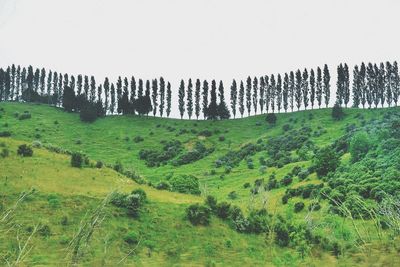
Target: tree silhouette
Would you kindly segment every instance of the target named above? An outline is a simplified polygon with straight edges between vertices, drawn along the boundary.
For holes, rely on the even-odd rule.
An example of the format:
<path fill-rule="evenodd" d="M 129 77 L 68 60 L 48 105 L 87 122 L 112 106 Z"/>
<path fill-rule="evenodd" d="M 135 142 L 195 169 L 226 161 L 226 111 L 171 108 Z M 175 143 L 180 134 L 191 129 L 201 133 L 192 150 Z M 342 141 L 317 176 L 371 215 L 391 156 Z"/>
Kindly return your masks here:
<path fill-rule="evenodd" d="M 165 82 L 163 77 L 160 77 L 160 102 L 159 111 L 160 117 L 164 117 L 163 116 L 165 105 Z"/>
<path fill-rule="evenodd" d="M 196 80 L 195 89 L 195 109 L 196 121 L 199 118 L 201 109 L 200 104 L 200 99 L 201 83 L 199 79 Z"/>
<path fill-rule="evenodd" d="M 116 87 L 117 103 L 117 113 L 120 114 L 122 113 L 122 101 L 121 103 L 122 97 L 122 79 L 120 75 L 116 83 Z"/>
<path fill-rule="evenodd" d="M 116 96 L 115 87 L 113 83 L 111 83 L 110 96 L 111 100 L 110 98 L 110 113 L 113 114 L 114 114 L 116 105 Z"/>
<path fill-rule="evenodd" d="M 82 94 L 83 82 L 83 78 L 81 74 L 80 73 L 77 77 L 76 85 L 77 89 L 77 94 L 78 96 Z"/>
<path fill-rule="evenodd" d="M 208 92 L 209 88 L 208 83 L 205 79 L 203 82 L 203 90 L 202 97 L 203 95 L 202 107 L 203 115 L 204 119 L 206 119 L 208 104 Z"/>
<path fill-rule="evenodd" d="M 240 82 L 239 97 L 239 111 L 241 115 L 241 117 L 243 117 L 244 111 L 245 110 L 244 105 L 244 86 L 243 81 Z"/>
<path fill-rule="evenodd" d="M 359 76 L 360 90 L 360 101 L 362 105 L 363 108 L 365 108 L 368 92 L 368 88 L 366 80 L 366 67 L 363 61 L 360 68 Z"/>
<path fill-rule="evenodd" d="M 307 109 L 309 100 L 308 95 L 309 88 L 308 87 L 308 73 L 307 69 L 304 69 L 301 84 L 302 82 L 302 90 L 303 100 L 304 108 Z"/>
<path fill-rule="evenodd" d="M 233 79 L 232 84 L 230 90 L 230 98 L 232 114 L 233 114 L 234 118 L 236 117 L 236 113 L 237 95 L 237 84 L 235 80 L 236 79 Z"/>
<path fill-rule="evenodd" d="M 252 97 L 254 113 L 257 114 L 258 98 L 258 81 L 257 77 L 254 77 L 253 82 L 253 93 Z"/>
<path fill-rule="evenodd" d="M 169 117 L 171 112 L 171 96 L 172 94 L 171 89 L 171 85 L 169 81 L 167 84 L 167 94 L 166 98 L 167 106 L 166 111 L 167 117 Z"/>
<path fill-rule="evenodd" d="M 210 99 L 210 103 L 208 107 L 207 106 L 206 117 L 208 119 L 216 120 L 218 117 L 218 109 L 216 91 L 216 81 L 214 80 L 212 80 L 211 84 Z"/>
<path fill-rule="evenodd" d="M 187 93 L 187 111 L 189 119 L 190 120 L 192 116 L 193 112 L 193 86 L 192 81 L 190 78 L 188 82 Z"/>
<path fill-rule="evenodd" d="M 138 97 L 143 95 L 143 80 L 141 79 L 139 79 L 138 88 Z"/>
<path fill-rule="evenodd" d="M 74 110 L 76 101 L 75 100 L 75 93 L 73 89 L 67 85 L 64 88 L 64 90 L 62 100 L 62 105 L 65 110 L 69 112 L 71 112 Z"/>
<path fill-rule="evenodd" d="M 259 102 L 261 114 L 263 114 L 264 106 L 264 100 L 265 86 L 265 82 L 264 77 L 260 77 L 259 82 L 260 80 L 259 93 Z"/>
<path fill-rule="evenodd" d="M 21 69 L 20 65 L 18 65 L 16 73 L 16 82 L 15 95 L 15 99 L 16 101 L 20 101 L 20 96 L 21 80 Z"/>
<path fill-rule="evenodd" d="M 264 79 L 265 85 L 265 99 L 264 103 L 265 102 L 266 111 L 268 114 L 269 110 L 270 103 L 271 97 L 271 87 L 269 83 L 269 77 L 267 76 L 266 75 Z"/>
<path fill-rule="evenodd" d="M 89 101 L 90 97 L 89 94 L 89 78 L 86 74 L 84 77 L 84 89 L 85 99 Z"/>
<path fill-rule="evenodd" d="M 272 74 L 270 78 L 270 100 L 272 113 L 276 112 L 275 111 L 275 105 L 276 89 L 276 85 L 275 76 Z"/>
<path fill-rule="evenodd" d="M 392 103 L 392 66 L 390 62 L 388 60 L 386 63 L 386 71 L 384 79 L 385 79 L 385 95 L 388 106 L 390 107 Z"/>
<path fill-rule="evenodd" d="M 248 114 L 248 116 L 250 116 L 251 108 L 251 95 L 252 81 L 250 77 L 250 75 L 247 79 L 246 86 L 246 106 Z"/>
<path fill-rule="evenodd" d="M 181 119 L 182 119 L 185 111 L 185 99 L 184 101 L 185 95 L 185 87 L 184 82 L 185 81 L 181 80 L 178 93 L 178 105 Z"/>
<path fill-rule="evenodd" d="M 134 107 L 136 95 L 136 81 L 134 77 L 134 76 L 131 77 L 130 86 L 130 112 L 131 114 L 135 114 L 135 107 Z"/>
<path fill-rule="evenodd" d="M 329 70 L 327 64 L 324 65 L 323 74 L 323 91 L 325 103 L 325 104 L 327 108 L 329 103 L 330 97 L 330 75 Z"/>
<path fill-rule="evenodd" d="M 302 78 L 300 70 L 297 70 L 296 73 L 295 94 L 295 99 L 297 110 L 299 110 L 301 106 L 302 96 L 301 94 L 302 90 Z"/>
<path fill-rule="evenodd" d="M 313 69 L 311 69 L 310 72 L 310 100 L 312 110 L 314 108 L 315 96 L 315 74 Z"/>
<path fill-rule="evenodd" d="M 346 108 L 348 104 L 350 99 L 350 84 L 349 69 L 347 64 L 345 62 L 343 69 L 343 79 L 344 77 L 343 86 L 343 99 L 345 106 Z"/>
<path fill-rule="evenodd" d="M 104 108 L 106 113 L 108 112 L 106 111 L 110 108 L 109 99 L 110 85 L 108 77 L 106 77 L 104 82 L 103 84 L 105 97 L 104 95 Z"/>
<path fill-rule="evenodd" d="M 353 107 L 358 107 L 360 103 L 361 92 L 360 81 L 360 74 L 359 69 L 357 65 L 355 65 L 353 69 L 353 84 L 352 88 L 353 92 Z"/>
<path fill-rule="evenodd" d="M 276 100 L 277 104 L 278 112 L 280 112 L 282 104 L 282 79 L 280 74 L 278 74 L 277 78 L 276 95 Z"/>
<path fill-rule="evenodd" d="M 283 89 L 282 93 L 283 101 L 283 108 L 285 112 L 286 113 L 288 109 L 288 105 L 289 87 L 289 76 L 286 72 L 284 75 L 283 84 Z"/>
<path fill-rule="evenodd" d="M 52 88 L 52 84 L 53 74 L 51 70 L 50 70 L 47 77 L 47 89 L 46 87 L 47 91 L 47 100 L 48 98 L 47 102 L 49 106 L 50 105 L 52 104 L 52 96 L 51 92 Z M 19 88 L 19 82 L 17 82 L 17 88 Z"/>
<path fill-rule="evenodd" d="M 45 84 L 46 80 L 46 72 L 44 68 L 41 69 L 40 78 L 40 88 L 41 96 L 43 97 L 45 96 L 46 82 Z M 13 82 L 13 88 L 15 85 L 15 75 L 14 73 Z M 73 87 L 72 89 L 74 89 Z"/>
<path fill-rule="evenodd" d="M 395 106 L 397 106 L 398 101 L 400 93 L 400 81 L 399 74 L 398 65 L 397 61 L 394 61 L 392 68 L 392 77 L 391 82 L 392 80 L 392 87 L 391 85 L 392 91 L 392 95 L 393 101 Z"/>
<path fill-rule="evenodd" d="M 156 116 L 157 112 L 158 102 L 157 104 L 158 94 L 158 84 L 157 79 L 153 79 L 152 82 L 152 106 L 153 116 Z"/>

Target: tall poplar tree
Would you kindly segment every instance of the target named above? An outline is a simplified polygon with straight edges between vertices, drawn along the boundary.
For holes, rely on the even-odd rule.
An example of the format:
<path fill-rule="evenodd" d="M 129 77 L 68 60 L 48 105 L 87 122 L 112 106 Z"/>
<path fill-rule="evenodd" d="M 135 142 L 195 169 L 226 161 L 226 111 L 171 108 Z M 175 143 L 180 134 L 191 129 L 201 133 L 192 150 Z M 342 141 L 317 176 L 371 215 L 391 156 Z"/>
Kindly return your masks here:
<path fill-rule="evenodd" d="M 47 77 L 47 100 L 48 98 L 47 102 L 49 106 L 50 105 L 52 104 L 52 93 L 51 95 L 52 86 L 53 74 L 51 70 L 50 70 Z"/>
<path fill-rule="evenodd" d="M 160 77 L 160 100 L 159 113 L 160 117 L 163 117 L 165 106 L 165 81 L 163 77 Z"/>
<path fill-rule="evenodd" d="M 257 114 L 258 100 L 258 81 L 257 77 L 254 77 L 253 82 L 253 91 L 252 98 L 254 113 Z"/>
<path fill-rule="evenodd" d="M 186 102 L 187 107 L 187 111 L 189 119 L 190 120 L 192 116 L 193 112 L 193 86 L 192 81 L 190 78 L 188 82 L 187 93 L 187 104 Z"/>
<path fill-rule="evenodd" d="M 120 75 L 117 80 L 116 87 L 116 97 L 117 109 L 117 113 L 120 114 L 122 113 L 122 101 L 121 103 L 122 97 L 122 79 Z M 148 80 L 147 81 L 148 83 Z"/>
<path fill-rule="evenodd" d="M 185 111 L 185 85 L 183 79 L 182 79 L 180 83 L 178 94 L 178 106 L 181 119 L 183 118 Z"/>
<path fill-rule="evenodd" d="M 270 102 L 271 98 L 270 93 L 271 95 L 271 90 L 269 82 L 269 76 L 266 75 L 264 79 L 265 85 L 265 101 L 264 101 L 266 109 L 266 113 L 270 112 L 269 111 Z"/>
<path fill-rule="evenodd" d="M 237 97 L 237 84 L 234 78 L 233 80 L 230 89 L 230 101 L 232 113 L 235 119 L 236 115 L 236 111 Z"/>
<path fill-rule="evenodd" d="M 392 88 L 392 95 L 393 101 L 395 106 L 397 106 L 398 101 L 400 94 L 400 80 L 398 66 L 397 60 L 396 62 L 395 60 L 392 66 Z"/>
<path fill-rule="evenodd" d="M 136 81 L 134 77 L 134 76 L 131 77 L 130 86 L 130 112 L 131 114 L 135 114 L 135 108 L 136 90 Z"/>
<path fill-rule="evenodd" d="M 20 100 L 20 96 L 21 80 L 21 69 L 20 65 L 18 65 L 16 73 L 16 83 L 15 96 L 15 100 L 18 101 Z"/>
<path fill-rule="evenodd" d="M 360 89 L 360 103 L 361 103 L 363 108 L 365 108 L 366 100 L 367 102 L 368 88 L 366 78 L 366 67 L 364 62 L 363 61 L 360 67 L 359 77 Z"/>
<path fill-rule="evenodd" d="M 152 84 L 152 100 L 153 112 L 153 116 L 156 116 L 157 112 L 158 102 L 158 83 L 157 79 L 153 79 Z"/>
<path fill-rule="evenodd" d="M 143 96 L 143 86 L 144 88 L 143 84 L 143 80 L 141 79 L 139 79 L 138 86 L 138 97 Z"/>
<path fill-rule="evenodd" d="M 247 79 L 246 86 L 246 106 L 248 114 L 248 116 L 250 116 L 251 108 L 251 95 L 252 81 L 250 77 L 250 75 Z"/>
<path fill-rule="evenodd" d="M 357 65 L 355 65 L 353 69 L 353 83 L 352 87 L 353 95 L 353 107 L 358 108 L 358 107 L 360 103 L 360 99 L 361 93 L 360 95 L 361 90 L 360 83 L 360 74 L 359 69 Z"/>
<path fill-rule="evenodd" d="M 344 77 L 343 86 L 343 101 L 345 105 L 346 108 L 348 104 L 350 99 L 350 80 L 349 69 L 347 63 L 345 63 L 343 69 L 343 79 Z"/>
<path fill-rule="evenodd" d="M 241 115 L 242 118 L 245 110 L 244 105 L 244 96 L 245 92 L 243 91 L 245 91 L 243 81 L 240 82 L 239 97 L 239 108 L 238 108 Z"/>
<path fill-rule="evenodd" d="M 389 107 L 391 106 L 392 102 L 392 65 L 388 60 L 386 63 L 385 83 L 385 91 L 386 101 Z"/>
<path fill-rule="evenodd" d="M 41 96 L 44 97 L 46 92 L 45 89 L 46 91 L 46 72 L 44 68 L 41 69 L 40 80 L 40 88 Z"/>
<path fill-rule="evenodd" d="M 203 95 L 202 107 L 203 115 L 204 119 L 206 119 L 208 104 L 208 96 L 209 86 L 207 81 L 205 79 L 203 82 L 203 88 L 202 97 Z"/>
<path fill-rule="evenodd" d="M 105 95 L 104 104 L 104 108 L 107 114 L 107 112 L 109 108 L 111 113 L 111 109 L 109 101 L 110 85 L 108 77 L 106 77 L 104 82 L 103 85 Z"/>
<path fill-rule="evenodd" d="M 86 74 L 84 77 L 84 89 L 85 99 L 89 101 L 90 97 L 89 96 L 89 78 Z"/>
<path fill-rule="evenodd" d="M 167 104 L 166 111 L 167 117 L 169 117 L 171 112 L 171 96 L 172 94 L 171 89 L 171 85 L 169 81 L 167 84 L 167 91 L 166 100 Z"/>
<path fill-rule="evenodd" d="M 297 70 L 296 73 L 295 91 L 295 99 L 297 110 L 299 110 L 301 106 L 302 98 L 302 78 L 301 71 L 299 70 Z"/>
<path fill-rule="evenodd" d="M 310 100 L 312 110 L 314 108 L 315 96 L 315 76 L 314 69 L 311 69 L 310 72 Z"/>
<path fill-rule="evenodd" d="M 76 88 L 77 86 L 77 94 L 79 97 L 82 93 L 83 83 L 83 79 L 81 74 L 80 73 L 77 77 Z"/>
<path fill-rule="evenodd" d="M 197 121 L 200 115 L 201 108 L 200 103 L 200 99 L 201 83 L 199 79 L 196 79 L 195 90 L 195 113 Z"/>
<path fill-rule="evenodd" d="M 284 75 L 283 84 L 283 89 L 282 93 L 283 99 L 283 108 L 285 112 L 286 113 L 288 109 L 288 105 L 289 87 L 289 76 L 286 72 Z"/>
<path fill-rule="evenodd" d="M 327 64 L 324 65 L 323 74 L 323 93 L 326 107 L 328 107 L 330 98 L 330 75 L 329 70 Z"/>
<path fill-rule="evenodd" d="M 280 74 L 278 74 L 277 78 L 276 95 L 276 100 L 278 111 L 279 112 L 280 112 L 282 105 L 282 79 Z"/>
<path fill-rule="evenodd" d="M 308 73 L 307 69 L 304 69 L 302 79 L 302 88 L 303 102 L 305 111 L 307 109 L 309 100 L 308 95 L 309 91 L 308 80 Z"/>
<path fill-rule="evenodd" d="M 110 113 L 113 114 L 114 114 L 116 106 L 116 95 L 114 83 L 111 83 L 110 96 Z"/>
<path fill-rule="evenodd" d="M 265 82 L 264 77 L 260 77 L 259 82 L 260 80 L 259 93 L 259 102 L 261 114 L 263 114 L 264 106 L 264 101 L 265 99 L 264 100 L 265 95 L 264 97 L 265 91 Z"/>

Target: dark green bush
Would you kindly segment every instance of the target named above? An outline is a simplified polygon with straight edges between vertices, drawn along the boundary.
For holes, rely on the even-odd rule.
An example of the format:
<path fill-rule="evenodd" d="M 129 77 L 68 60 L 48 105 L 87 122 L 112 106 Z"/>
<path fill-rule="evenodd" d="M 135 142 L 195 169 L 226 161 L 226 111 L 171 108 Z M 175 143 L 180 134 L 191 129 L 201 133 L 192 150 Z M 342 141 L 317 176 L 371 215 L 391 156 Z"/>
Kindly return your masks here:
<path fill-rule="evenodd" d="M 139 241 L 139 236 L 136 232 L 132 231 L 128 232 L 124 237 L 124 241 L 130 245 L 136 245 Z"/>
<path fill-rule="evenodd" d="M 2 148 L 1 153 L 0 151 L 0 156 L 1 158 L 5 158 L 9 156 L 9 149 L 7 148 Z"/>
<path fill-rule="evenodd" d="M 20 120 L 24 120 L 29 119 L 31 118 L 31 114 L 27 111 L 24 111 L 24 113 L 18 116 L 19 121 Z"/>
<path fill-rule="evenodd" d="M 38 232 L 41 236 L 45 237 L 49 237 L 51 234 L 51 230 L 50 226 L 46 225 L 42 225 L 38 230 Z"/>
<path fill-rule="evenodd" d="M 205 205 L 206 205 L 210 207 L 212 211 L 215 211 L 217 207 L 217 200 L 214 196 L 208 195 L 205 201 Z"/>
<path fill-rule="evenodd" d="M 177 192 L 190 194 L 199 195 L 200 193 L 199 185 L 199 181 L 198 178 L 192 175 L 179 175 L 171 178 L 169 182 L 170 182 L 172 191 Z"/>
<path fill-rule="evenodd" d="M 18 147 L 17 154 L 24 157 L 31 157 L 33 155 L 33 151 L 31 147 L 26 144 L 23 144 Z"/>
<path fill-rule="evenodd" d="M 161 190 L 171 190 L 171 184 L 169 182 L 165 181 L 161 181 L 157 183 L 155 187 L 156 189 Z"/>
<path fill-rule="evenodd" d="M 204 205 L 197 204 L 193 204 L 188 207 L 186 211 L 188 220 L 194 225 L 209 225 L 211 216 L 211 209 L 208 207 Z"/>
<path fill-rule="evenodd" d="M 82 167 L 84 163 L 84 159 L 85 157 L 82 153 L 78 152 L 73 152 L 71 156 L 71 166 L 73 167 L 80 168 Z"/>
<path fill-rule="evenodd" d="M 11 136 L 11 132 L 9 131 L 0 131 L 0 137 L 10 137 Z"/>
<path fill-rule="evenodd" d="M 303 210 L 305 206 L 304 202 L 297 202 L 296 204 L 295 202 L 294 208 L 294 212 L 298 213 L 299 212 Z"/>
<path fill-rule="evenodd" d="M 356 162 L 360 160 L 368 153 L 370 145 L 369 137 L 368 137 L 367 133 L 363 132 L 358 132 L 360 133 L 355 134 L 351 140 L 350 145 L 350 149 L 351 159 L 353 163 Z"/>
<path fill-rule="evenodd" d="M 345 115 L 341 106 L 337 103 L 336 102 L 332 109 L 332 118 L 335 120 L 341 120 L 344 116 Z"/>
<path fill-rule="evenodd" d="M 275 124 L 277 120 L 277 118 L 275 114 L 273 113 L 269 113 L 268 115 L 267 113 L 266 120 L 269 124 Z"/>
<path fill-rule="evenodd" d="M 135 136 L 133 140 L 136 144 L 137 143 L 144 141 L 144 138 L 140 136 Z"/>
<path fill-rule="evenodd" d="M 97 108 L 95 104 L 87 103 L 83 104 L 80 111 L 80 117 L 81 121 L 86 122 L 93 122 L 97 119 L 98 115 L 98 113 Z"/>
<path fill-rule="evenodd" d="M 219 141 L 222 141 L 220 142 L 225 141 L 225 136 L 219 136 Z"/>
<path fill-rule="evenodd" d="M 217 204 L 216 209 L 216 214 L 219 218 L 223 219 L 227 219 L 230 215 L 230 203 L 226 202 L 221 202 Z"/>
<path fill-rule="evenodd" d="M 339 165 L 340 161 L 339 157 L 336 153 L 331 147 L 327 146 L 327 147 L 320 149 L 316 154 L 314 158 L 314 162 L 315 170 L 318 176 L 322 177 L 326 175 L 330 172 L 334 172 Z"/>

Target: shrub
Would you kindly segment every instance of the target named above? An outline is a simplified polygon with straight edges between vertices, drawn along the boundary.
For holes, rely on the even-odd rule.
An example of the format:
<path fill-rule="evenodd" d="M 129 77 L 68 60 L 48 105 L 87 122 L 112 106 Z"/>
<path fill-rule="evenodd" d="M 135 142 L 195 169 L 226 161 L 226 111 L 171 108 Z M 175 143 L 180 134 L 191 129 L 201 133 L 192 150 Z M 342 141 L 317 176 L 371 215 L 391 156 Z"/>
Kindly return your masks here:
<path fill-rule="evenodd" d="M 236 191 L 232 191 L 228 194 L 228 198 L 232 199 L 233 200 L 237 198 L 237 194 Z"/>
<path fill-rule="evenodd" d="M 266 120 L 269 124 L 275 124 L 277 120 L 277 118 L 275 114 L 273 113 L 269 113 L 268 115 L 267 113 Z"/>
<path fill-rule="evenodd" d="M 97 161 L 96 164 L 96 168 L 100 168 L 99 169 L 103 167 L 103 165 L 104 165 L 102 161 Z"/>
<path fill-rule="evenodd" d="M 318 176 L 322 177 L 326 175 L 330 172 L 334 172 L 339 165 L 340 161 L 339 157 L 336 153 L 331 147 L 327 146 L 327 147 L 320 149 L 316 154 L 314 158 L 314 162 L 315 170 Z"/>
<path fill-rule="evenodd" d="M 0 157 L 5 158 L 9 156 L 9 149 L 7 148 L 2 148 L 1 152 L 0 153 Z"/>
<path fill-rule="evenodd" d="M 248 182 L 247 182 L 242 186 L 245 188 L 249 188 L 250 187 L 250 183 Z"/>
<path fill-rule="evenodd" d="M 31 157 L 33 155 L 33 151 L 31 147 L 25 144 L 23 144 L 18 147 L 17 154 L 24 157 Z"/>
<path fill-rule="evenodd" d="M 127 195 L 122 193 L 116 192 L 114 192 L 111 196 L 111 198 L 110 203 L 117 207 L 123 208 L 121 207 L 126 207 L 126 199 Z"/>
<path fill-rule="evenodd" d="M 308 208 L 309 211 L 317 211 L 321 209 L 321 206 L 319 202 L 314 202 L 310 203 L 310 204 Z"/>
<path fill-rule="evenodd" d="M 71 166 L 77 168 L 81 168 L 83 166 L 84 162 L 84 155 L 82 153 L 78 152 L 73 152 L 71 156 Z"/>
<path fill-rule="evenodd" d="M 353 163 L 358 161 L 362 159 L 368 152 L 370 145 L 369 137 L 368 137 L 367 133 L 363 132 L 358 132 L 360 133 L 355 134 L 351 140 L 350 145 L 350 149 L 351 159 Z"/>
<path fill-rule="evenodd" d="M 288 246 L 290 241 L 290 237 L 288 227 L 286 223 L 280 220 L 276 223 L 275 228 L 275 240 L 278 245 L 282 247 L 284 247 Z"/>
<path fill-rule="evenodd" d="M 42 143 L 38 140 L 36 140 L 32 142 L 32 147 L 37 148 L 41 148 L 42 147 Z"/>
<path fill-rule="evenodd" d="M 287 175 L 281 180 L 282 185 L 286 186 L 292 183 L 292 177 L 291 177 Z"/>
<path fill-rule="evenodd" d="M 41 236 L 45 237 L 49 237 L 51 235 L 51 231 L 50 226 L 46 225 L 42 225 L 38 230 L 38 232 Z"/>
<path fill-rule="evenodd" d="M 88 103 L 83 104 L 80 111 L 80 120 L 84 122 L 93 122 L 97 119 L 98 115 L 97 108 L 94 104 Z"/>
<path fill-rule="evenodd" d="M 156 189 L 161 190 L 170 190 L 171 188 L 171 184 L 169 182 L 165 181 L 161 181 L 157 183 L 155 187 Z"/>
<path fill-rule="evenodd" d="M 11 132 L 9 131 L 0 131 L 0 137 L 10 137 L 11 136 Z"/>
<path fill-rule="evenodd" d="M 20 120 L 24 120 L 29 119 L 31 118 L 31 114 L 29 112 L 25 111 L 24 112 L 24 113 L 18 116 L 19 121 Z"/>
<path fill-rule="evenodd" d="M 66 226 L 68 223 L 68 218 L 66 215 L 62 217 L 60 221 L 60 224 L 64 226 Z"/>
<path fill-rule="evenodd" d="M 215 211 L 217 207 L 217 200 L 214 196 L 208 195 L 205 201 L 205 205 L 206 205 L 211 208 L 212 211 Z"/>
<path fill-rule="evenodd" d="M 135 136 L 133 140 L 136 144 L 137 143 L 144 141 L 144 138 L 140 136 Z"/>
<path fill-rule="evenodd" d="M 212 131 L 208 130 L 202 130 L 204 131 L 200 131 L 198 134 L 198 136 L 201 136 L 208 137 L 212 136 L 213 132 L 212 134 Z"/>
<path fill-rule="evenodd" d="M 332 118 L 335 120 L 340 120 L 344 117 L 344 113 L 342 107 L 337 103 L 336 102 L 332 109 Z"/>
<path fill-rule="evenodd" d="M 291 128 L 290 124 L 285 124 L 282 126 L 282 130 L 285 132 L 289 131 Z"/>
<path fill-rule="evenodd" d="M 122 164 L 119 160 L 114 164 L 113 169 L 117 172 L 122 173 L 123 171 L 123 166 Z"/>
<path fill-rule="evenodd" d="M 137 233 L 133 231 L 131 231 L 127 233 L 124 237 L 124 241 L 130 245 L 136 245 L 139 241 L 139 237 Z"/>
<path fill-rule="evenodd" d="M 297 202 L 296 204 L 295 202 L 294 208 L 294 212 L 298 213 L 299 212 L 303 210 L 305 206 L 306 205 L 302 202 Z"/>
<path fill-rule="evenodd" d="M 309 175 L 309 171 L 305 169 L 306 170 L 301 170 L 298 174 L 299 179 L 301 180 L 305 180 Z"/>
<path fill-rule="evenodd" d="M 219 141 L 223 142 L 224 140 L 225 142 L 225 137 L 223 136 L 219 136 Z"/>
<path fill-rule="evenodd" d="M 221 202 L 217 204 L 216 209 L 216 214 L 219 218 L 223 219 L 227 219 L 230 215 L 230 203 L 226 202 Z"/>
<path fill-rule="evenodd" d="M 200 194 L 199 183 L 198 178 L 192 175 L 180 175 L 172 178 L 169 181 L 171 185 L 172 191 L 177 192 L 191 194 L 199 195 Z"/>
<path fill-rule="evenodd" d="M 143 195 L 140 193 L 136 193 L 132 192 L 132 194 L 128 195 L 125 200 L 125 207 L 127 208 L 128 214 L 129 215 L 133 217 L 138 217 L 140 209 L 141 209 L 146 199 L 146 195 L 145 194 Z"/>
<path fill-rule="evenodd" d="M 210 221 L 211 213 L 211 209 L 208 207 L 204 205 L 197 204 L 193 204 L 188 207 L 186 211 L 187 213 L 187 217 L 192 224 L 195 225 L 209 225 Z"/>

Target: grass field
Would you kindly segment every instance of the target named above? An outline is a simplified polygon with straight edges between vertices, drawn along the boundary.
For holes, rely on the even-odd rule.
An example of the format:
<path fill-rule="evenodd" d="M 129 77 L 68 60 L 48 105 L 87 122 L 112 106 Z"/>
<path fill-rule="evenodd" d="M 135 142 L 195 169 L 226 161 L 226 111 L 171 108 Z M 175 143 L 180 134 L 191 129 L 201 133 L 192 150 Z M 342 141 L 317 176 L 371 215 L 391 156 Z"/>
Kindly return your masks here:
<path fill-rule="evenodd" d="M 189 204 L 203 202 L 207 193 L 240 206 L 244 211 L 250 206 L 261 206 L 262 196 L 250 197 L 249 189 L 243 187 L 246 182 L 253 184 L 256 179 L 269 177 L 273 172 L 279 181 L 296 166 L 309 167 L 312 163 L 311 159 L 287 164 L 280 168 L 269 167 L 264 171 L 260 171 L 259 157 L 269 157 L 265 150 L 253 154 L 254 168 L 250 170 L 244 160 L 228 174 L 223 168 L 215 168 L 215 161 L 231 150 L 236 151 L 248 143 L 256 143 L 259 139 L 266 140 L 284 133 L 282 126 L 289 123 L 295 129 L 305 126 L 325 129 L 324 134 L 310 138 L 318 148 L 328 145 L 344 134 L 347 125 L 360 123 L 355 117 L 361 113 L 367 121 L 381 119 L 388 109 L 370 110 L 346 109 L 346 117 L 340 121 L 331 120 L 331 109 L 325 109 L 277 115 L 278 119 L 275 126 L 267 125 L 264 115 L 225 121 L 195 121 L 129 116 L 109 116 L 90 124 L 82 123 L 77 114 L 67 113 L 60 109 L 44 105 L 11 103 L 1 103 L 0 131 L 11 131 L 11 137 L 0 139 L 10 152 L 8 157 L 0 159 L 0 214 L 12 207 L 21 193 L 34 189 L 34 193 L 13 210 L 11 223 L 0 229 L 0 256 L 5 260 L 13 260 L 20 250 L 18 242 L 23 244 L 35 226 L 49 225 L 51 235 L 35 235 L 28 243 L 28 248 L 32 248 L 22 261 L 22 266 L 69 264 L 68 244 L 76 232 L 81 221 L 90 215 L 109 193 L 115 191 L 128 192 L 138 188 L 144 189 L 149 200 L 138 219 L 129 218 L 122 209 L 111 206 L 104 207 L 105 216 L 101 225 L 95 228 L 90 244 L 82 250 L 81 264 L 91 266 L 115 266 L 119 264 L 142 266 L 303 266 L 339 265 L 394 266 L 400 264 L 398 251 L 375 236 L 371 222 L 358 221 L 363 231 L 373 233 L 367 249 L 348 248 L 344 255 L 336 257 L 329 252 L 315 248 L 305 257 L 301 257 L 294 248 L 282 248 L 269 242 L 265 234 L 239 234 L 227 223 L 213 216 L 210 227 L 193 226 L 185 218 L 185 209 Z M 73 151 L 82 151 L 93 161 L 100 160 L 110 165 L 120 160 L 125 169 L 131 169 L 153 184 L 163 181 L 169 176 L 192 174 L 199 178 L 202 191 L 201 196 L 176 193 L 157 189 L 147 185 L 141 185 L 109 168 L 71 168 L 70 156 L 51 152 L 43 148 L 35 148 L 33 157 L 22 158 L 16 154 L 18 145 L 25 143 L 31 144 L 35 140 Z M 174 166 L 169 163 L 159 167 L 148 167 L 138 154 L 141 149 L 162 149 L 161 140 L 173 140 L 181 141 L 186 151 L 190 151 L 197 140 L 216 150 L 209 155 L 188 165 Z M 312 214 L 312 219 L 324 225 L 320 230 L 328 236 L 341 237 L 346 233 L 345 244 L 351 244 L 357 239 L 352 222 L 335 215 L 326 216 L 328 207 L 323 202 L 321 210 Z M 282 205 L 281 198 L 286 188 L 282 187 L 268 193 L 267 211 L 272 214 L 281 213 L 295 221 L 304 221 L 309 212 L 292 213 L 293 204 L 301 198 L 295 197 L 290 199 L 287 205 Z M 322 183 L 313 172 L 305 181 L 295 180 L 291 187 Z M 124 242 L 124 238 L 131 230 L 141 238 L 136 248 Z M 29 111 L 33 118 L 20 121 L 14 114 Z M 196 133 L 209 129 L 213 134 L 209 138 Z M 350 159 L 348 153 L 342 156 L 341 161 L 346 164 Z M 145 140 L 137 144 L 132 140 L 139 135 Z M 233 190 L 238 196 L 232 200 L 228 196 Z M 67 217 L 67 224 L 59 223 Z M 391 108 L 397 113 L 400 108 Z"/>

